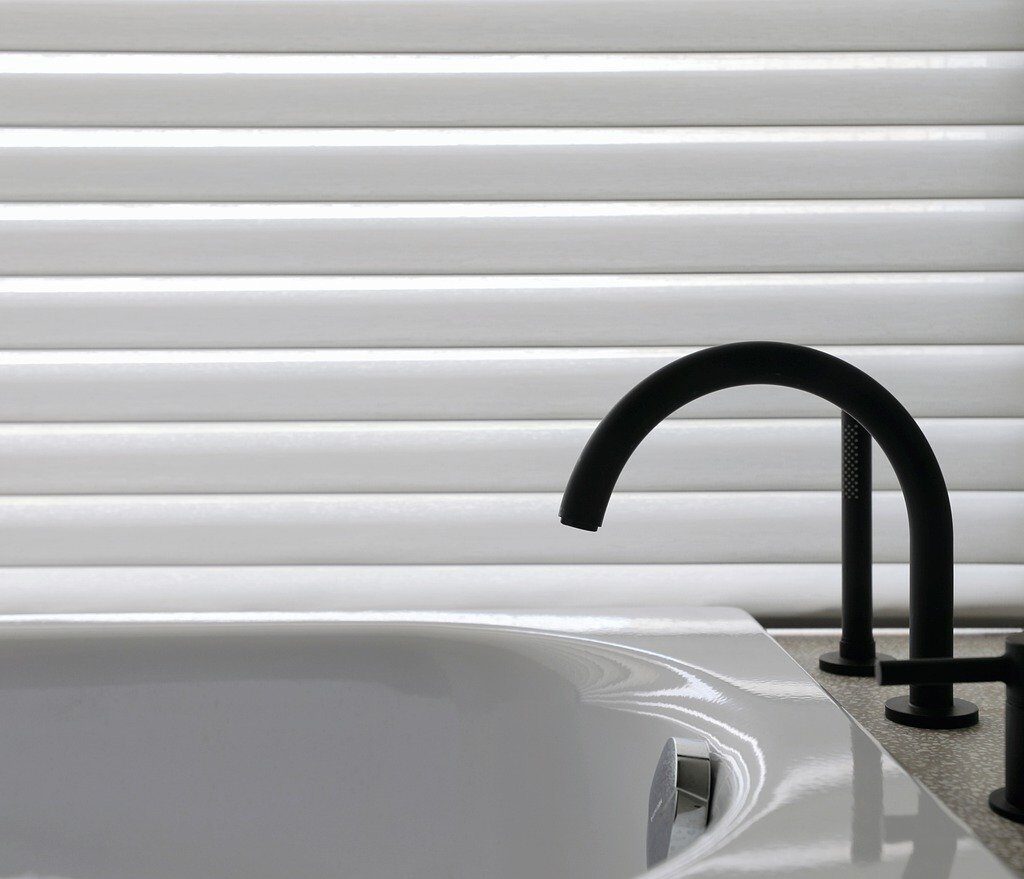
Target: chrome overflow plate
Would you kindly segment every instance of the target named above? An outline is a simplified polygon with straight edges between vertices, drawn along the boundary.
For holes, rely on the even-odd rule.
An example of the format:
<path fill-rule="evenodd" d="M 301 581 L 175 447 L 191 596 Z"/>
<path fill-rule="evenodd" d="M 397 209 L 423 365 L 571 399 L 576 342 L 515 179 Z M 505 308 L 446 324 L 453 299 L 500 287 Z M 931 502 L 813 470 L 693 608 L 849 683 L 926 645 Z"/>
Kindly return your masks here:
<path fill-rule="evenodd" d="M 687 847 L 705 830 L 709 817 L 712 783 L 712 767 L 709 748 L 704 740 L 671 738 L 666 743 L 657 764 L 650 791 L 647 839 L 647 862 L 649 869 Z"/>

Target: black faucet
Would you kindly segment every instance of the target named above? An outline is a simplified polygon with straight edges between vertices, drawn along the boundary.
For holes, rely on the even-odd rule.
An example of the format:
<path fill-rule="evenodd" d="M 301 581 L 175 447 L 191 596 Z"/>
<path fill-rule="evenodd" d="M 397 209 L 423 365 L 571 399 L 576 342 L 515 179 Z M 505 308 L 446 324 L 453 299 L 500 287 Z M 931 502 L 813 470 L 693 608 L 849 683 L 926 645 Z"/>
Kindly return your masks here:
<path fill-rule="evenodd" d="M 595 429 L 577 461 L 563 495 L 559 516 L 563 524 L 590 531 L 599 529 L 617 479 L 632 453 L 653 428 L 683 405 L 718 390 L 750 384 L 779 385 L 809 392 L 834 403 L 866 429 L 886 454 L 899 478 L 910 520 L 910 653 L 913 658 L 926 659 L 951 657 L 953 644 L 953 529 L 948 492 L 935 455 L 916 422 L 894 396 L 867 374 L 834 356 L 807 347 L 775 342 L 745 342 L 708 348 L 679 359 L 647 377 L 616 404 Z M 950 683 L 912 685 L 909 694 L 888 700 L 884 712 L 891 721 L 926 728 L 961 728 L 978 722 L 976 705 L 954 697 Z"/>
<path fill-rule="evenodd" d="M 1004 654 L 996 657 L 889 660 L 878 661 L 876 675 L 880 685 L 909 684 L 916 685 L 1000 681 L 1006 684 L 1005 747 L 1005 786 L 992 792 L 989 797 L 989 807 L 998 814 L 1018 823 L 1024 823 L 1024 634 L 1019 633 L 1007 636 Z"/>

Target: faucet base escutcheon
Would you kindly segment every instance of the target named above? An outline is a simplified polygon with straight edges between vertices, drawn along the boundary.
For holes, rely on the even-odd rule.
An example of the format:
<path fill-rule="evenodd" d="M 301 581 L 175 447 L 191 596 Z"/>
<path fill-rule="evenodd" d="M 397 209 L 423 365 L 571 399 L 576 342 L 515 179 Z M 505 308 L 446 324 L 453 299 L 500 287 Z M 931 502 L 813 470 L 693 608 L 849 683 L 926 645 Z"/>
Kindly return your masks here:
<path fill-rule="evenodd" d="M 990 807 L 994 812 L 1002 817 L 1018 823 L 1024 824 L 1024 809 L 1014 805 L 1007 799 L 1006 788 L 1002 787 L 993 791 L 990 795 L 988 802 Z"/>
<path fill-rule="evenodd" d="M 822 671 L 832 674 L 844 676 L 867 677 L 873 677 L 875 673 L 875 660 L 885 660 L 894 659 L 890 655 L 880 653 L 876 654 L 869 659 L 856 659 L 845 657 L 838 651 L 831 651 L 820 655 L 819 660 L 819 667 Z"/>
<path fill-rule="evenodd" d="M 919 707 L 910 702 L 909 696 L 899 696 L 887 700 L 885 704 L 885 717 L 891 721 L 907 726 L 925 729 L 957 729 L 969 727 L 978 723 L 979 717 L 978 707 L 972 702 L 954 697 L 951 706 L 942 708 Z M 886 661 L 885 657 L 879 656 L 879 661 Z"/>

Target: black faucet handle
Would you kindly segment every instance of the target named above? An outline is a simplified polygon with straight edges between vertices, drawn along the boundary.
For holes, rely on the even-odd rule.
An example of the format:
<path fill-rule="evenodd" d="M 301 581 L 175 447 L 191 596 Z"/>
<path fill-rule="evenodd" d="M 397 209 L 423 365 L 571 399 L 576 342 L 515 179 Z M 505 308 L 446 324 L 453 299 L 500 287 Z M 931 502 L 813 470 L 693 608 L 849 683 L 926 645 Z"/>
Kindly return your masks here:
<path fill-rule="evenodd" d="M 916 685 L 921 686 L 976 682 L 1003 682 L 1007 687 L 1006 698 L 1005 786 L 992 792 L 989 798 L 989 807 L 1004 818 L 1024 824 L 1024 632 L 1007 636 L 1004 655 L 990 657 L 940 658 L 901 660 L 879 660 L 876 664 L 876 679 L 880 685 Z"/>
<path fill-rule="evenodd" d="M 994 657 L 945 658 L 898 660 L 892 659 L 879 659 L 875 666 L 875 678 L 880 685 L 931 685 L 976 682 L 1008 682 L 1014 673 L 1014 664 L 1008 653 Z"/>

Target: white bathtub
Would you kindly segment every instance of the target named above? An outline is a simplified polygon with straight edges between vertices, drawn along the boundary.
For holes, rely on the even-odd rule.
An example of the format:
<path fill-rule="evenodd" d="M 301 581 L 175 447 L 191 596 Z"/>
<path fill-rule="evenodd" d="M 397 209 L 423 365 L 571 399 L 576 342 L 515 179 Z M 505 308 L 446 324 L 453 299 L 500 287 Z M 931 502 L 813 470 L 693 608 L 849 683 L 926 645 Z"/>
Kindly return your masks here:
<path fill-rule="evenodd" d="M 675 609 L 653 614 L 354 614 L 146 615 L 7 618 L 0 622 L 0 875 L 111 879 L 233 879 L 349 877 L 353 879 L 520 879 L 727 876 L 891 876 L 998 878 L 1011 875 L 875 745 L 746 614 L 733 610 Z M 715 785 L 709 829 L 684 852 L 647 872 L 645 849 L 649 790 L 658 755 L 671 736 L 704 739 L 714 755 Z"/>

